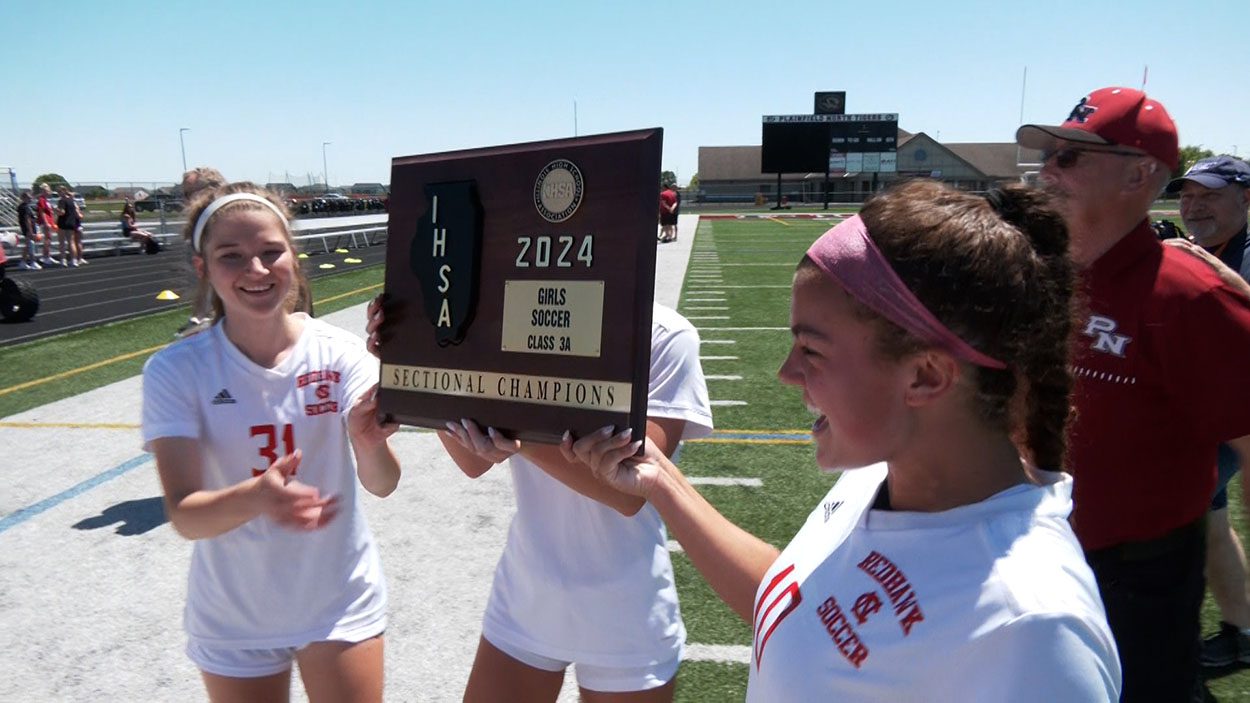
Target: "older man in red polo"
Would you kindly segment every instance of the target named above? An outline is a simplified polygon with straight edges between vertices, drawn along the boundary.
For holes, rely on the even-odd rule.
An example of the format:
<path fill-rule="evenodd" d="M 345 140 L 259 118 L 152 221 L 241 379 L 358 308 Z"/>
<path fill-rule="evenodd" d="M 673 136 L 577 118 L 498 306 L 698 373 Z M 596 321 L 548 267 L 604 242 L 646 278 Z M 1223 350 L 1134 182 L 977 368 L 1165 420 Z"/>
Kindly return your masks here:
<path fill-rule="evenodd" d="M 1077 333 L 1074 357 L 1076 418 L 1070 433 L 1069 467 L 1075 478 L 1073 524 L 1096 576 L 1124 667 L 1123 701 L 1187 701 L 1199 691 L 1199 610 L 1203 595 L 1204 518 L 1214 490 L 1217 447 L 1227 441 L 1244 457 L 1250 455 L 1250 345 L 1250 301 L 1227 283 L 1210 264 L 1184 249 L 1161 245 L 1150 226 L 1148 212 L 1179 163 L 1177 127 L 1161 103 L 1132 88 L 1099 89 L 1082 98 L 1061 125 L 1024 125 L 1016 133 L 1018 144 L 1043 151 L 1042 183 L 1056 197 L 1070 232 L 1070 254 L 1079 267 L 1089 309 Z"/>

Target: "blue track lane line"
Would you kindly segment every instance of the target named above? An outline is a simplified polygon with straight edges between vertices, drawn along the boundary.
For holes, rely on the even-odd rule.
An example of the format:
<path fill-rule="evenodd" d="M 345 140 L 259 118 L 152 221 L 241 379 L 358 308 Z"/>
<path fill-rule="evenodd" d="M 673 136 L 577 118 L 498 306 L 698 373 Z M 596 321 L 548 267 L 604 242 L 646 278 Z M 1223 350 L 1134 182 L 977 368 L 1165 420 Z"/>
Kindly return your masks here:
<path fill-rule="evenodd" d="M 128 460 L 111 469 L 105 471 L 55 495 L 9 514 L 0 519 L 0 534 L 62 503 L 129 472 L 152 461 L 153 457 L 148 452 Z"/>

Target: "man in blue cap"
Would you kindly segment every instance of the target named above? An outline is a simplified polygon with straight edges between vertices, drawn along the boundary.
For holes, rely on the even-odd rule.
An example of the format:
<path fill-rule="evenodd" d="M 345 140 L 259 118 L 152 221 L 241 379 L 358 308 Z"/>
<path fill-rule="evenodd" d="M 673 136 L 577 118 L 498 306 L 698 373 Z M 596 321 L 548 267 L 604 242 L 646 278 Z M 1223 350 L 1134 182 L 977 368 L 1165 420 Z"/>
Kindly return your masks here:
<path fill-rule="evenodd" d="M 1189 169 L 1185 175 L 1170 182 L 1166 189 L 1169 194 L 1180 193 L 1181 217 L 1193 240 L 1219 258 L 1244 278 L 1250 279 L 1250 256 L 1245 256 L 1247 245 L 1247 209 L 1250 204 L 1250 165 L 1232 156 L 1221 155 L 1200 160 Z"/>
<path fill-rule="evenodd" d="M 1166 189 L 1169 194 L 1179 193 L 1182 219 L 1193 240 L 1250 282 L 1250 253 L 1247 249 L 1247 209 L 1250 204 L 1250 165 L 1231 156 L 1221 155 L 1197 161 L 1182 177 L 1171 181 Z M 1203 641 L 1200 663 L 1208 667 L 1222 667 L 1237 663 L 1250 663 L 1250 595 L 1247 591 L 1248 569 L 1243 547 L 1229 520 L 1227 485 L 1239 468 L 1237 456 L 1227 445 L 1221 445 L 1218 454 L 1218 485 L 1207 520 L 1206 575 L 1209 589 L 1220 611 L 1221 623 L 1219 632 Z"/>

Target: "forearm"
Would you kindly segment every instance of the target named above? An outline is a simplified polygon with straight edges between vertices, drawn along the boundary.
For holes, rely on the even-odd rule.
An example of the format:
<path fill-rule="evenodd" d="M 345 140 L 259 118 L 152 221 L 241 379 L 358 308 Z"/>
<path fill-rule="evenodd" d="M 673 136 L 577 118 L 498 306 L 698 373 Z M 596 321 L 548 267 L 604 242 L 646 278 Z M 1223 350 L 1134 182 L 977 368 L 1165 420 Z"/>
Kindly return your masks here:
<path fill-rule="evenodd" d="M 224 489 L 214 490 L 200 489 L 179 498 L 166 498 L 166 507 L 169 520 L 176 531 L 186 539 L 194 540 L 210 538 L 226 533 L 251 520 L 262 512 L 261 504 L 257 497 L 257 478 L 252 478 Z"/>
<path fill-rule="evenodd" d="M 636 514 L 646 502 L 642 498 L 623 493 L 597 480 L 590 469 L 583 464 L 569 462 L 563 455 L 557 446 L 528 443 L 523 443 L 520 453 L 548 474 L 572 490 L 586 497 L 601 503 L 628 517 Z"/>
<path fill-rule="evenodd" d="M 745 621 L 751 622 L 756 591 L 766 572 L 779 555 L 779 550 L 734 524 L 717 511 L 685 478 L 670 462 L 664 462 L 658 483 L 648 497 L 666 523 L 669 532 L 682 546 L 687 556 L 719 596 Z"/>
<path fill-rule="evenodd" d="M 471 478 L 477 478 L 492 468 L 494 464 L 478 456 L 470 450 L 462 446 L 453 438 L 440 431 L 438 436 L 446 451 L 461 471 Z"/>
<path fill-rule="evenodd" d="M 381 497 L 389 496 L 397 486 L 402 473 L 397 457 L 387 441 L 370 447 L 359 447 L 353 442 L 353 449 L 357 464 L 357 471 L 361 484 L 372 494 Z"/>

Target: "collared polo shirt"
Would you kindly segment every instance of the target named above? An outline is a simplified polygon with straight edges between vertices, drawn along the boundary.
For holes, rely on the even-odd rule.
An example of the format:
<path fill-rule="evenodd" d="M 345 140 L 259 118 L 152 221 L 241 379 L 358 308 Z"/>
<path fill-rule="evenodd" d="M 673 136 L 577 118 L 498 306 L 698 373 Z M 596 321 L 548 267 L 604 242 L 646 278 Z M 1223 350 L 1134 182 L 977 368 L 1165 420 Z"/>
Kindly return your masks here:
<path fill-rule="evenodd" d="M 1197 257 L 1159 242 L 1145 220 L 1081 274 L 1089 311 L 1076 336 L 1074 359 L 1076 417 L 1069 431 L 1069 467 L 1075 478 L 1073 524 L 1085 550 L 1157 538 L 1204 515 L 1214 490 L 1217 444 L 1250 433 L 1250 301 L 1221 281 L 1217 273 Z"/>

